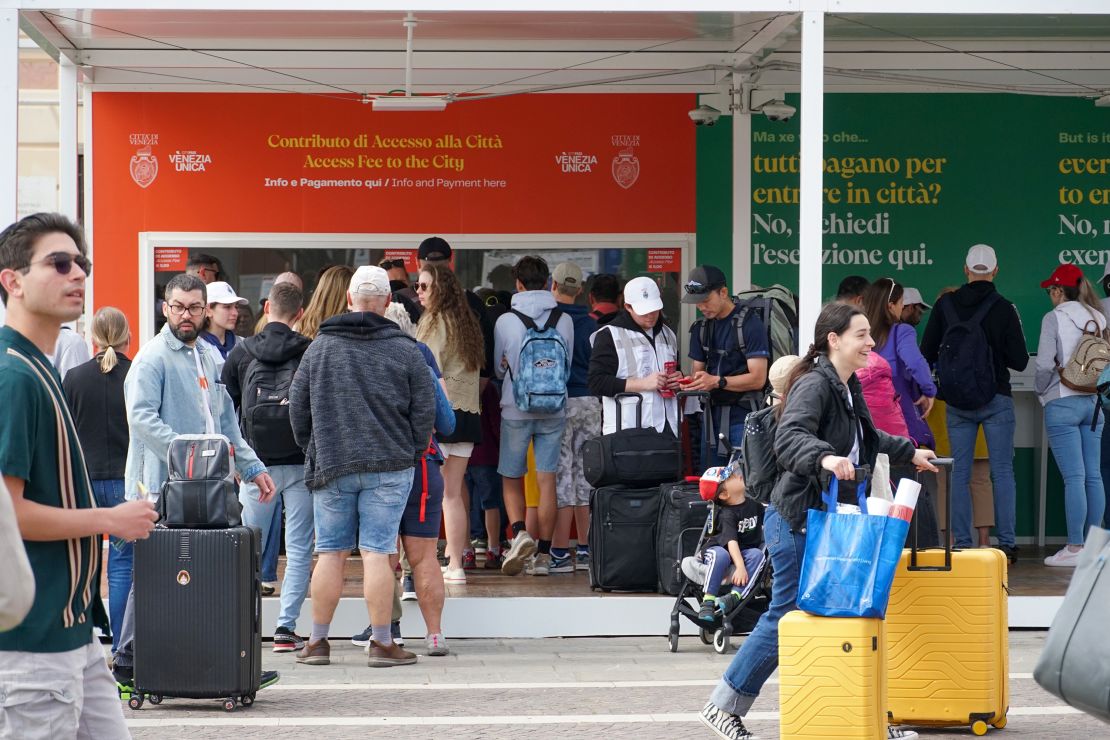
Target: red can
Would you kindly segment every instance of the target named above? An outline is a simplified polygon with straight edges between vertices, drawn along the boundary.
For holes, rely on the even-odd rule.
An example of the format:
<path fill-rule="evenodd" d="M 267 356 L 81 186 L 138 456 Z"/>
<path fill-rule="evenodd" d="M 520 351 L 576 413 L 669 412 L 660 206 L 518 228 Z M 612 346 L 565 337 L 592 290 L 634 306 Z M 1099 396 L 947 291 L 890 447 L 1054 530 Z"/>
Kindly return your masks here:
<path fill-rule="evenodd" d="M 664 372 L 668 377 L 677 371 L 677 361 L 668 361 L 664 363 Z M 665 388 L 660 391 L 660 395 L 665 398 L 671 398 L 675 396 L 675 392 L 669 388 Z"/>

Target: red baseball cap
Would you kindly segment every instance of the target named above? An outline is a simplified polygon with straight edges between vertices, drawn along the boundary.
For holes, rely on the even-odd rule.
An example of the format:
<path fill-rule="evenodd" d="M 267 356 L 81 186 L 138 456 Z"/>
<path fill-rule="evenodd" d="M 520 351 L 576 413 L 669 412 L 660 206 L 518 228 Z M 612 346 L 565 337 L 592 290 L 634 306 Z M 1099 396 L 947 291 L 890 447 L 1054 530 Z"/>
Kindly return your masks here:
<path fill-rule="evenodd" d="M 1061 264 L 1056 268 L 1048 279 L 1041 282 L 1040 287 L 1045 288 L 1052 286 L 1077 287 L 1083 279 L 1084 275 L 1080 268 L 1073 264 Z"/>

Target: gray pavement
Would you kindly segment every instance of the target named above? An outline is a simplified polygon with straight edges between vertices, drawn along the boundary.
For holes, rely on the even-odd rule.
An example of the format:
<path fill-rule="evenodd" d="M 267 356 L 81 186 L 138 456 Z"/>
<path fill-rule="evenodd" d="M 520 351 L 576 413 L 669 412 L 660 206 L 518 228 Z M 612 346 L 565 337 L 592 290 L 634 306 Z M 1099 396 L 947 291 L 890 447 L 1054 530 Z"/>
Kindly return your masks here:
<path fill-rule="evenodd" d="M 168 699 L 158 707 L 147 704 L 139 711 L 124 709 L 135 738 L 317 738 L 530 738 L 602 737 L 647 740 L 679 737 L 710 738 L 695 716 L 732 655 L 720 656 L 694 638 L 683 638 L 678 654 L 670 654 L 663 638 L 578 638 L 533 640 L 451 640 L 453 654 L 445 658 L 421 657 L 417 666 L 383 669 L 367 669 L 362 651 L 345 641 L 333 641 L 333 665 L 315 668 L 296 664 L 291 654 L 273 655 L 264 644 L 264 666 L 282 671 L 282 682 L 260 693 L 255 706 L 227 714 L 216 702 Z M 1108 736 L 1106 725 L 1074 711 L 1039 688 L 1030 677 L 1046 633 L 1014 631 L 1011 635 L 1011 712 L 1006 730 L 990 732 L 1000 738 L 1095 738 Z M 773 678 L 755 704 L 748 726 L 765 740 L 778 738 L 778 684 Z M 923 739 L 971 738 L 968 728 L 919 730 Z M 409 647 L 423 654 L 421 641 L 410 641 Z"/>

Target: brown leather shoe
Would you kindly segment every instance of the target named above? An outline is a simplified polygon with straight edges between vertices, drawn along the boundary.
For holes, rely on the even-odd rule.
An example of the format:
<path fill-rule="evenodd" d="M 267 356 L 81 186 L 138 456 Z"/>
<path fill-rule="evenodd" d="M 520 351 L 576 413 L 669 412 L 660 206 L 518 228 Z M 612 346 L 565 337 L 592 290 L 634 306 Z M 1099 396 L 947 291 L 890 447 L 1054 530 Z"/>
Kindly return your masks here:
<path fill-rule="evenodd" d="M 372 640 L 368 647 L 368 667 L 388 667 L 412 664 L 417 662 L 416 654 L 406 651 L 401 647 L 392 642 L 388 647 Z"/>
<path fill-rule="evenodd" d="M 308 641 L 305 645 L 296 655 L 296 662 L 311 665 L 330 665 L 330 645 L 327 639 L 319 641 L 315 642 Z"/>

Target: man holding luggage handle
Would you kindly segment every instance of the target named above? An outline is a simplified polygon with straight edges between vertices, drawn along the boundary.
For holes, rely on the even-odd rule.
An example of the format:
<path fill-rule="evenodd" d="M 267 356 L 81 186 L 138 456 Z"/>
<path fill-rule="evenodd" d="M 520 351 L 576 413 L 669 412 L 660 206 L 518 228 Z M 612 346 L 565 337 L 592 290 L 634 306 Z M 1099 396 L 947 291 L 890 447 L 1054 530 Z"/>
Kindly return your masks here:
<path fill-rule="evenodd" d="M 154 339 L 144 344 L 133 360 L 124 388 L 130 432 L 130 441 L 125 472 L 125 494 L 130 500 L 139 497 L 139 482 L 149 491 L 160 491 L 168 475 L 167 455 L 170 443 L 180 434 L 222 434 L 230 440 L 235 452 L 234 459 L 240 477 L 258 486 L 260 501 L 269 501 L 276 490 L 265 466 L 242 437 L 233 404 L 219 378 L 214 348 L 206 342 L 197 342 L 207 299 L 206 285 L 197 275 L 181 274 L 172 278 L 166 286 L 163 308 L 167 323 Z M 125 686 L 132 684 L 134 671 L 134 590 L 133 586 L 128 599 L 113 669 L 117 682 Z M 263 671 L 260 688 L 272 685 L 280 678 L 275 671 Z"/>
<path fill-rule="evenodd" d="M 766 326 L 759 312 L 734 301 L 722 271 L 713 265 L 701 265 L 692 270 L 684 287 L 683 303 L 695 304 L 704 317 L 691 326 L 688 357 L 693 361 L 691 382 L 684 386 L 686 390 L 708 391 L 710 395 L 708 412 L 704 421 L 717 433 L 726 433 L 732 445 L 738 447 L 743 437 L 744 421 L 748 412 L 763 406 L 770 355 L 770 345 Z M 719 449 L 708 451 L 708 466 L 724 464 L 728 457 Z"/>
<path fill-rule="evenodd" d="M 23 540 L 15 545 L 27 550 L 35 580 L 35 593 L 30 613 L 13 629 L 0 635 L 0 736 L 26 740 L 86 737 L 110 740 L 130 738 L 101 646 L 93 635 L 93 625 L 108 633 L 108 620 L 99 596 L 103 532 L 130 540 L 148 537 L 157 517 L 150 502 L 134 501 L 110 509 L 96 508 L 83 454 L 62 390 L 60 377 L 49 362 L 62 323 L 76 319 L 84 310 L 85 280 L 91 270 L 81 229 L 59 214 L 34 214 L 8 227 L 0 236 L 0 295 L 7 308 L 7 326 L 0 330 L 0 395 L 6 404 L 0 418 L 0 465 Z"/>

